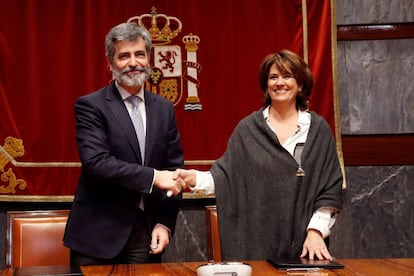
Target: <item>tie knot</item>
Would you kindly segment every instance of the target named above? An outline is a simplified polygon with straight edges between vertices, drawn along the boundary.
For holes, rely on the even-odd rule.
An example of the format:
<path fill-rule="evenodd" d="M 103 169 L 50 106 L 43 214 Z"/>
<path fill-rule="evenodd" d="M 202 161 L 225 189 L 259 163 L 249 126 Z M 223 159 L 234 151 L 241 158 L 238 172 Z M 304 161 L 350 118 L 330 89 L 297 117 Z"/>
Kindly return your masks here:
<path fill-rule="evenodd" d="M 137 107 L 139 104 L 140 98 L 138 96 L 134 95 L 130 96 L 126 99 L 135 107 Z"/>

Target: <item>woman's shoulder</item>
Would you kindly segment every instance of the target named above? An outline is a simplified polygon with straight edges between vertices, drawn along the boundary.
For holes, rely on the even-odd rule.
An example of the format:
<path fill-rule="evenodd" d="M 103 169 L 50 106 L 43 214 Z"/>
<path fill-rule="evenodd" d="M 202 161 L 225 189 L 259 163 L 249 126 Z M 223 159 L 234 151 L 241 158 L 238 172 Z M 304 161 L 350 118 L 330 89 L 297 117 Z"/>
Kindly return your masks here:
<path fill-rule="evenodd" d="M 316 132 L 326 134 L 328 135 L 322 135 L 325 136 L 332 136 L 333 134 L 332 130 L 329 124 L 325 118 L 317 113 L 313 111 L 309 111 L 311 115 L 311 123 L 310 132 Z"/>
<path fill-rule="evenodd" d="M 326 120 L 323 116 L 319 114 L 314 111 L 308 111 L 306 112 L 310 113 L 311 118 L 311 122 L 313 123 L 322 124 L 328 126 L 329 126 L 329 125 Z"/>
<path fill-rule="evenodd" d="M 239 121 L 238 125 L 245 125 L 260 124 L 261 122 L 265 122 L 265 119 L 263 115 L 263 109 L 265 108 L 261 108 L 258 110 L 256 110 L 252 112 L 248 115 L 244 117 Z"/>

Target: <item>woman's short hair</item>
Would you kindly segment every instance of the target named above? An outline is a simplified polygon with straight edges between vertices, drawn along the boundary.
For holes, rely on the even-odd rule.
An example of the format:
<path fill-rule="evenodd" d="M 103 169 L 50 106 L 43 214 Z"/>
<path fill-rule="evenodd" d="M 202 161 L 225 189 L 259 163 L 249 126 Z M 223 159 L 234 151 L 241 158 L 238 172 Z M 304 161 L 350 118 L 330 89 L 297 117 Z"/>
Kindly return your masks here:
<path fill-rule="evenodd" d="M 301 89 L 296 98 L 296 108 L 299 110 L 307 110 L 309 106 L 309 101 L 313 85 L 313 77 L 308 65 L 301 57 L 289 50 L 282 50 L 280 52 L 266 56 L 259 67 L 259 80 L 261 89 L 265 92 L 265 100 L 264 105 L 267 106 L 271 104 L 271 99 L 267 91 L 267 86 L 270 68 L 275 65 L 280 72 L 284 74 L 288 73 L 293 75 Z"/>

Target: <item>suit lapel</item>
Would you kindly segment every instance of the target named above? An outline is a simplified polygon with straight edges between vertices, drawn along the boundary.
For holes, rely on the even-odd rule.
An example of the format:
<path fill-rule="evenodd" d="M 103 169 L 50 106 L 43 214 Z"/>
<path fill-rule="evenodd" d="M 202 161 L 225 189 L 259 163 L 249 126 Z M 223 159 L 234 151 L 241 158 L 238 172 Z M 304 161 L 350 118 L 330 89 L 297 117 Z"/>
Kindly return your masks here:
<path fill-rule="evenodd" d="M 146 156 L 151 156 L 153 147 L 153 142 L 155 138 L 157 127 L 157 120 L 159 120 L 160 115 L 159 113 L 160 111 L 156 106 L 157 99 L 153 96 L 152 92 L 144 91 L 145 95 L 146 112 L 147 116 L 146 117 L 147 124 L 146 125 Z"/>
<path fill-rule="evenodd" d="M 132 149 L 138 161 L 139 162 L 143 163 L 140 156 L 139 145 L 136 135 L 135 130 L 130 117 L 123 101 L 114 83 L 114 81 L 109 88 L 107 94 L 106 101 L 108 108 L 112 113 L 114 117 L 118 124 L 125 134 L 127 138 L 128 142 Z"/>

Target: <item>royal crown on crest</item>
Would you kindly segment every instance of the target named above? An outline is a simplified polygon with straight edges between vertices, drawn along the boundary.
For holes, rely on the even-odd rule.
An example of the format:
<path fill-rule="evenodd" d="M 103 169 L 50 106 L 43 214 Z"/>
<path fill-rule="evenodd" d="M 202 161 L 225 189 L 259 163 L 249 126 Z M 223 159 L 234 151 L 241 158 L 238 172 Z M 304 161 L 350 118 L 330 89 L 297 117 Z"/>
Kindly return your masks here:
<path fill-rule="evenodd" d="M 181 32 L 182 28 L 182 22 L 177 18 L 172 16 L 168 16 L 164 14 L 158 14 L 155 7 L 151 7 L 151 14 L 144 14 L 139 16 L 135 16 L 128 19 L 128 22 L 135 22 L 139 25 L 147 28 L 151 35 L 152 41 L 154 45 L 159 45 L 168 44 Z"/>
<path fill-rule="evenodd" d="M 182 24 L 181 20 L 175 17 L 157 13 L 157 9 L 153 6 L 150 14 L 143 14 L 130 17 L 126 22 L 134 22 L 148 30 L 151 36 L 152 42 L 151 60 L 153 61 L 151 76 L 146 83 L 146 89 L 171 101 L 175 107 L 181 100 L 184 92 L 186 89 L 187 97 L 184 106 L 184 111 L 202 111 L 202 105 L 198 95 L 200 84 L 198 76 L 202 68 L 197 59 L 197 53 L 200 42 L 200 37 L 192 33 L 182 37 L 181 42 L 185 45 L 185 52 L 177 41 L 173 42 L 182 30 Z"/>
<path fill-rule="evenodd" d="M 182 38 L 182 42 L 184 43 L 187 50 L 192 52 L 197 51 L 198 47 L 199 42 L 200 44 L 200 39 L 197 35 L 193 35 L 191 32 L 190 34 L 185 36 Z"/>

